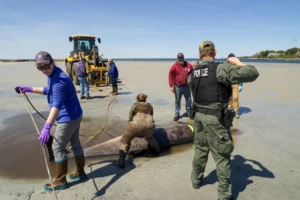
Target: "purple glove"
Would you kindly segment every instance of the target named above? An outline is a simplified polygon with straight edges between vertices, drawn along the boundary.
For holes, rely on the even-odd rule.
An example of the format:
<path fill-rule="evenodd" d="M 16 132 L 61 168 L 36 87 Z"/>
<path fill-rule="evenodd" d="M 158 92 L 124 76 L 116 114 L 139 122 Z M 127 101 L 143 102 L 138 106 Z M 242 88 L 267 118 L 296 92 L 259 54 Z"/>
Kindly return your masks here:
<path fill-rule="evenodd" d="M 29 92 L 33 92 L 33 88 L 32 87 L 22 86 L 17 86 L 16 88 L 15 86 L 15 91 L 20 94 L 20 89 L 21 89 L 23 93 Z"/>
<path fill-rule="evenodd" d="M 49 139 L 50 135 L 50 130 L 52 126 L 52 124 L 46 122 L 46 125 L 45 123 L 44 127 L 41 132 L 40 136 L 38 140 L 39 141 L 43 144 L 47 143 Z"/>

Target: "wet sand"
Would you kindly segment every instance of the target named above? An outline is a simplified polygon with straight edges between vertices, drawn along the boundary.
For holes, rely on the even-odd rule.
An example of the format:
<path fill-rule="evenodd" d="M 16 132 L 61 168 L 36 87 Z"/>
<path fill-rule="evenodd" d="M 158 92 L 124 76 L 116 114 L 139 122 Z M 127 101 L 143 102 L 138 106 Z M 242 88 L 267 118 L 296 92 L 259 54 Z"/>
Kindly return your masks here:
<path fill-rule="evenodd" d="M 298 92 L 300 88 L 298 83 L 300 72 L 300 64 L 291 64 L 253 63 L 259 70 L 260 76 L 256 82 L 244 84 L 243 90 L 240 94 L 240 110 L 241 118 L 234 123 L 237 129 L 234 133 L 235 148 L 232 158 L 232 169 L 233 193 L 240 199 L 296 199 L 300 196 L 299 185 L 300 176 L 299 131 L 300 96 Z M 70 189 L 58 193 L 58 199 L 199 199 L 217 199 L 217 181 L 214 162 L 210 154 L 203 186 L 200 190 L 194 190 L 191 186 L 190 179 L 193 151 L 191 143 L 164 150 L 160 157 L 151 159 L 140 157 L 136 157 L 131 165 L 122 171 L 111 166 L 111 160 L 116 160 L 118 156 L 108 156 L 87 158 L 86 170 L 90 179 L 84 183 L 72 182 Z M 0 93 L 0 199 L 53 199 L 53 194 L 43 191 L 43 185 L 47 182 L 48 177 L 43 158 L 42 150 L 37 140 L 37 134 L 29 116 L 23 98 L 12 90 L 17 85 L 43 86 L 46 82 L 46 77 L 42 76 L 34 67 L 32 62 L 25 63 L 0 63 L 1 80 Z M 144 92 L 149 96 L 147 100 L 153 104 L 155 120 L 158 126 L 173 125 L 174 95 L 169 90 L 167 77 L 171 62 L 116 62 L 120 73 L 120 93 L 112 103 L 108 113 L 108 120 L 105 128 L 115 135 L 121 135 L 127 126 L 129 109 L 138 93 Z M 84 113 L 84 117 L 81 129 L 81 140 L 84 147 L 112 139 L 112 135 L 102 132 L 89 143 L 85 144 L 88 138 L 102 128 L 107 111 L 107 106 L 113 97 L 109 94 L 111 87 L 100 87 L 101 92 L 92 88 L 90 94 L 97 97 L 92 100 L 80 100 Z M 27 94 L 37 109 L 47 116 L 48 112 L 48 106 L 45 97 L 41 95 Z M 34 112 L 34 117 L 39 128 L 43 127 L 44 121 Z M 70 158 L 69 167 L 69 174 L 75 169 L 74 161 Z M 22 65 L 22 71 L 11 73 L 18 65 Z M 182 99 L 181 115 L 184 111 L 184 99 Z M 63 63 L 58 61 L 58 66 L 65 70 Z M 51 172 L 54 177 L 54 166 L 50 164 Z M 182 118 L 179 122 L 187 122 L 187 118 Z"/>

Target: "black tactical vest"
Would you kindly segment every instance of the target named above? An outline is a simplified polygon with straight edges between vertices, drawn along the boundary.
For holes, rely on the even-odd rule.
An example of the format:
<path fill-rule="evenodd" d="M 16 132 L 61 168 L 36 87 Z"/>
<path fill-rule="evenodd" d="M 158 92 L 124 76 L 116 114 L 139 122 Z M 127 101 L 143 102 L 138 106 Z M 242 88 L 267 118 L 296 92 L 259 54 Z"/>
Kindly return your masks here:
<path fill-rule="evenodd" d="M 191 74 L 191 87 L 192 93 L 194 97 L 194 101 L 198 104 L 207 104 L 215 102 L 228 102 L 230 97 L 232 93 L 231 85 L 227 86 L 217 81 L 216 75 L 216 71 L 219 64 L 220 63 L 212 62 L 207 62 L 209 63 L 204 63 L 202 64 L 198 67 L 193 70 Z"/>

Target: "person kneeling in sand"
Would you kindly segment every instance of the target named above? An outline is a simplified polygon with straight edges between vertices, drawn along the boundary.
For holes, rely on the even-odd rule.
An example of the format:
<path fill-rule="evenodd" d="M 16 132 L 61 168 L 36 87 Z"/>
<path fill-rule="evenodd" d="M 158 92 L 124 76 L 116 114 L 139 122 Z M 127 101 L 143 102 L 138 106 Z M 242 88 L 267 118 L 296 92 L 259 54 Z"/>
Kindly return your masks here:
<path fill-rule="evenodd" d="M 137 102 L 133 104 L 130 110 L 129 117 L 129 124 L 127 128 L 120 141 L 119 160 L 114 162 L 114 165 L 120 168 L 125 168 L 125 161 L 126 155 L 129 151 L 131 142 L 135 137 L 144 137 L 148 143 L 148 150 L 144 156 L 149 157 L 154 156 L 158 156 L 160 152 L 160 147 L 153 135 L 155 128 L 155 123 L 153 117 L 153 108 L 151 104 L 146 102 L 147 95 L 143 94 L 139 94 L 137 97 Z"/>

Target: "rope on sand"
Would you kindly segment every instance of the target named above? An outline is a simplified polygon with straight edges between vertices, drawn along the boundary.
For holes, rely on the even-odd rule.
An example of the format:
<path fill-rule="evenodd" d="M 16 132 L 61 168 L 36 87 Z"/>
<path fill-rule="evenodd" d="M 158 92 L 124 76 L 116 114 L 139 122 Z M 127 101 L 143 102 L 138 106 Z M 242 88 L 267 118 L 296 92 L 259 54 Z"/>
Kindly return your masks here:
<path fill-rule="evenodd" d="M 55 190 L 54 189 L 53 183 L 51 178 L 51 174 L 49 168 L 46 156 L 45 145 L 42 146 L 42 147 L 44 158 L 44 159 L 46 166 L 50 182 L 51 182 L 52 190 L 54 191 L 53 195 L 54 194 L 56 200 L 58 200 L 58 198 Z M 20 88 L 20 93 L 22 94 L 22 98 L 23 97 L 26 104 L 27 109 L 29 114 L 31 117 L 33 123 L 39 136 L 40 136 L 40 133 L 38 128 L 33 117 L 27 102 L 25 96 L 27 97 L 25 93 L 24 94 Z M 28 98 L 27 99 L 28 101 Z"/>
<path fill-rule="evenodd" d="M 92 137 L 87 140 L 84 144 L 88 143 L 88 142 L 94 138 L 100 133 L 103 131 L 107 132 L 108 131 L 103 128 L 105 127 L 108 116 L 109 110 L 111 104 L 114 100 L 116 98 L 116 94 L 113 99 L 112 99 L 107 107 L 107 111 L 106 115 L 105 120 L 100 131 L 96 132 Z"/>

